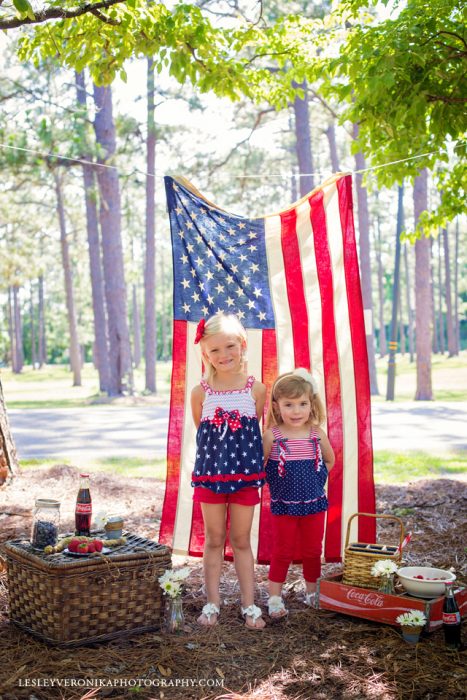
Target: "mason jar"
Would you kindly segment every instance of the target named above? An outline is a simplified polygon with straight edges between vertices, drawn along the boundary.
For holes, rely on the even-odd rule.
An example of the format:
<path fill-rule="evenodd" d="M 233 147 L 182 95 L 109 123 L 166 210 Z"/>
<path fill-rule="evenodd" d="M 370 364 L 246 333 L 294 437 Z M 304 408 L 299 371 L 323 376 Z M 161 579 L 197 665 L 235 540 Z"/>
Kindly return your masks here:
<path fill-rule="evenodd" d="M 31 544 L 35 549 L 42 550 L 49 545 L 54 546 L 57 544 L 60 520 L 60 502 L 52 499 L 44 499 L 36 499 L 31 532 Z"/>

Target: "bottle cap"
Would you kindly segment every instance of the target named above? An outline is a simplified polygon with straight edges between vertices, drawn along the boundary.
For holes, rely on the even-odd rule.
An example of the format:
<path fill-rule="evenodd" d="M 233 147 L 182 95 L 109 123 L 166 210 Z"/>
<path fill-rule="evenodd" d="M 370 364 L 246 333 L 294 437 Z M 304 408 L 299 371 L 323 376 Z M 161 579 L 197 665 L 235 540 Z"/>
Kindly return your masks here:
<path fill-rule="evenodd" d="M 80 477 L 83 478 L 89 478 L 89 473 L 80 473 Z"/>

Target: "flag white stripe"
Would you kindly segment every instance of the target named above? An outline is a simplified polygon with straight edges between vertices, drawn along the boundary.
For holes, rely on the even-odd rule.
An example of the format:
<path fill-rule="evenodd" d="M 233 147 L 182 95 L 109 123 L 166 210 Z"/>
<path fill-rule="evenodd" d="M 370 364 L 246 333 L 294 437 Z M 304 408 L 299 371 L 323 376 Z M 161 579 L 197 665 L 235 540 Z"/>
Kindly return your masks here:
<path fill-rule="evenodd" d="M 356 406 L 356 395 L 353 357 L 344 266 L 343 243 L 337 188 L 333 187 L 324 188 L 324 199 L 329 245 L 333 274 L 333 289 L 335 322 L 337 331 L 336 336 L 338 354 L 341 392 L 341 402 L 343 418 L 343 483 L 342 506 L 342 550 L 345 542 L 346 528 L 349 517 L 358 510 L 358 430 Z"/>
<path fill-rule="evenodd" d="M 253 375 L 259 381 L 261 381 L 262 373 L 262 331 L 257 329 L 248 329 L 247 332 L 248 375 Z M 259 538 L 260 506 L 255 507 L 251 532 L 251 544 L 253 553 L 255 560 L 257 559 Z"/>
<path fill-rule="evenodd" d="M 199 347 L 194 345 L 197 323 L 187 323 L 186 373 L 185 394 L 185 405 L 182 442 L 179 492 L 175 522 L 173 548 L 174 552 L 186 553 L 189 549 L 193 504 L 193 489 L 191 485 L 191 477 L 196 451 L 196 437 L 191 410 L 191 391 L 199 383 L 201 376 L 201 359 Z"/>
<path fill-rule="evenodd" d="M 270 291 L 276 326 L 276 339 L 278 351 L 278 374 L 294 369 L 294 355 L 292 324 L 287 297 L 287 288 L 281 242 L 281 216 L 271 216 L 265 218 L 265 240 L 269 274 Z"/>

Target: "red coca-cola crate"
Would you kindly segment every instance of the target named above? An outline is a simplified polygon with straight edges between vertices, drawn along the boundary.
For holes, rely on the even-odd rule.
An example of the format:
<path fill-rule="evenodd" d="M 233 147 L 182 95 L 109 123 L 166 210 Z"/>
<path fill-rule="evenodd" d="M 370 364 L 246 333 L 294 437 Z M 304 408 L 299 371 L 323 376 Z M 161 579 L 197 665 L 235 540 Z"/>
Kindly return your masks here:
<path fill-rule="evenodd" d="M 400 614 L 412 609 L 420 610 L 425 613 L 428 621 L 425 630 L 431 632 L 438 628 L 442 625 L 442 611 L 444 596 L 428 600 L 403 594 L 388 595 L 372 589 L 342 584 L 342 574 L 336 574 L 325 578 L 320 578 L 317 583 L 319 609 L 329 610 L 352 616 L 375 621 L 381 623 L 398 626 L 396 619 Z M 462 616 L 467 614 L 467 588 L 458 587 L 454 592 L 459 609 Z"/>

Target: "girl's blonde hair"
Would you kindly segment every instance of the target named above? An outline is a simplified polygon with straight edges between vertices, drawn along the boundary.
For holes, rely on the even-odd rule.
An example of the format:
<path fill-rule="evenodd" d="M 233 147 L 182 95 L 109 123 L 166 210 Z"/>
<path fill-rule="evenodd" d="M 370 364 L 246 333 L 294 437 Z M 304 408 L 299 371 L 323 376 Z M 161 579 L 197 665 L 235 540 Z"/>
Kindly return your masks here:
<path fill-rule="evenodd" d="M 231 334 L 237 336 L 241 343 L 243 348 L 242 359 L 242 370 L 245 370 L 246 364 L 246 351 L 247 337 L 246 330 L 235 315 L 218 312 L 207 320 L 204 326 L 204 331 L 200 341 L 201 348 L 204 350 L 204 341 L 214 335 L 220 333 Z M 204 377 L 210 383 L 215 376 L 216 370 L 203 353 L 203 361 L 205 366 Z"/>
<path fill-rule="evenodd" d="M 302 368 L 297 368 L 296 370 L 282 374 L 276 379 L 272 387 L 271 398 L 266 418 L 265 426 L 267 429 L 279 425 L 283 422 L 278 408 L 277 401 L 282 398 L 294 399 L 306 394 L 309 398 L 311 407 L 308 425 L 320 425 L 324 423 L 325 419 L 325 411 L 321 400 L 317 392 L 317 386 L 316 381 L 308 371 Z"/>

